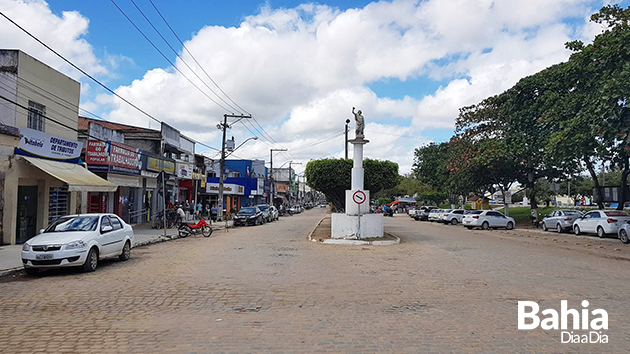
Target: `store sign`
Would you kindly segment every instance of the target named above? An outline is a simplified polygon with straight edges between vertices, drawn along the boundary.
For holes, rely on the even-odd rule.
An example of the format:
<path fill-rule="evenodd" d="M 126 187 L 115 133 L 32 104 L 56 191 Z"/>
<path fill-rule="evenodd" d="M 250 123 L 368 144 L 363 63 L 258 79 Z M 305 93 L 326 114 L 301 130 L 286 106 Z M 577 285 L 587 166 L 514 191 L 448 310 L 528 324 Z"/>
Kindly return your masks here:
<path fill-rule="evenodd" d="M 223 192 L 224 194 L 235 195 L 244 195 L 244 186 L 235 184 L 224 184 L 223 187 Z M 206 186 L 206 193 L 213 194 L 218 194 L 219 190 L 219 183 L 207 183 Z"/>
<path fill-rule="evenodd" d="M 139 159 L 140 155 L 139 149 L 130 146 L 115 142 L 106 142 L 95 140 L 88 140 L 86 151 L 86 162 L 90 170 L 95 171 L 100 171 L 127 174 L 139 175 L 141 164 Z"/>
<path fill-rule="evenodd" d="M 27 128 L 21 128 L 20 131 L 22 135 L 19 146 L 15 151 L 18 154 L 30 156 L 41 157 L 58 160 L 71 160 L 79 158 L 83 147 L 83 143 L 73 140 L 66 139 L 39 131 Z"/>
<path fill-rule="evenodd" d="M 147 169 L 150 170 L 160 172 L 162 169 L 168 173 L 174 174 L 175 172 L 175 164 L 174 162 L 161 159 L 157 158 L 149 157 L 148 160 L 148 164 Z"/>
<path fill-rule="evenodd" d="M 178 163 L 176 164 L 177 168 L 177 174 L 178 178 L 183 179 L 192 179 L 193 172 L 193 164 L 189 163 Z"/>
<path fill-rule="evenodd" d="M 139 150 L 130 146 L 114 142 L 110 142 L 110 151 L 109 162 L 110 172 L 114 172 L 132 174 L 140 174 Z"/>
<path fill-rule="evenodd" d="M 288 185 L 282 184 L 277 184 L 276 187 L 277 187 L 277 191 L 280 192 L 287 192 L 288 190 Z"/>

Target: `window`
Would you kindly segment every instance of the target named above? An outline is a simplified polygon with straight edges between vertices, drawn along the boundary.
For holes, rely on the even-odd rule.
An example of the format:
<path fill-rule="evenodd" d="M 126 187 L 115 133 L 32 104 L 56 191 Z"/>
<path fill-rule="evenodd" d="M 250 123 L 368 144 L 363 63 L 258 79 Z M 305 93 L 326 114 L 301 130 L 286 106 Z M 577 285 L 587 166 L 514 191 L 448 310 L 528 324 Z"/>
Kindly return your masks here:
<path fill-rule="evenodd" d="M 64 216 L 68 214 L 69 198 L 69 194 L 67 186 L 61 187 L 49 187 L 49 213 L 48 220 L 49 224 L 56 220 L 60 217 Z"/>
<path fill-rule="evenodd" d="M 110 219 L 114 230 L 122 229 L 122 225 L 119 219 L 116 217 L 111 216 Z"/>
<path fill-rule="evenodd" d="M 45 122 L 45 118 L 44 120 L 45 112 L 45 106 L 39 104 L 32 101 L 29 101 L 28 105 L 29 109 L 28 115 L 27 126 L 28 128 L 44 132 Z"/>
<path fill-rule="evenodd" d="M 210 171 L 207 173 L 207 177 L 217 177 L 216 172 L 214 171 Z"/>
<path fill-rule="evenodd" d="M 100 229 L 102 233 L 104 229 L 107 226 L 112 226 L 110 220 L 108 216 L 103 216 L 101 222 L 101 227 Z"/>

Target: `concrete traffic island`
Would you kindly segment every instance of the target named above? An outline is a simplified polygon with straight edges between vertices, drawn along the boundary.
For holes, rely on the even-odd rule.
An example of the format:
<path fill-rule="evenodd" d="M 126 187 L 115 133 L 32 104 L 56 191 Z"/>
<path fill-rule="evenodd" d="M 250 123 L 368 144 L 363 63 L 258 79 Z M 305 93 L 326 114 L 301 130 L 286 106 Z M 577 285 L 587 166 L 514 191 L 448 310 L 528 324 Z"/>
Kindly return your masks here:
<path fill-rule="evenodd" d="M 354 239 L 344 239 L 332 238 L 331 226 L 332 220 L 331 215 L 323 217 L 317 225 L 311 232 L 308 237 L 309 241 L 327 244 L 348 245 L 380 246 L 395 245 L 400 244 L 401 240 L 400 238 L 391 234 L 384 232 L 381 237 Z"/>

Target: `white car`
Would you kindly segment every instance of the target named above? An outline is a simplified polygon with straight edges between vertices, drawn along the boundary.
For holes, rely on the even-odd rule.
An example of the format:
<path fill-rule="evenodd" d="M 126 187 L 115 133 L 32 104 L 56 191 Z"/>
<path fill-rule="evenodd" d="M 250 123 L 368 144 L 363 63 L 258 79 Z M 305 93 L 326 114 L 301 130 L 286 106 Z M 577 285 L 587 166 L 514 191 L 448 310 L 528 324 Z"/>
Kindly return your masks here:
<path fill-rule="evenodd" d="M 506 216 L 500 212 L 491 210 L 474 210 L 463 215 L 462 223 L 466 228 L 471 229 L 475 227 L 479 227 L 485 230 L 492 228 L 504 228 L 510 230 L 514 228 L 515 222 L 513 218 Z"/>
<path fill-rule="evenodd" d="M 41 230 L 40 234 L 28 240 L 22 247 L 21 258 L 27 274 L 32 275 L 36 274 L 40 269 L 79 266 L 85 271 L 94 271 L 97 267 L 99 260 L 110 257 L 118 257 L 121 261 L 129 260 L 134 242 L 134 236 L 132 227 L 113 214 L 83 214 L 64 216 L 58 219 L 46 228 Z"/>
<path fill-rule="evenodd" d="M 269 213 L 273 222 L 273 220 L 278 220 L 279 218 L 279 213 L 278 209 L 274 206 L 273 205 L 269 207 Z"/>
<path fill-rule="evenodd" d="M 452 209 L 442 209 L 440 213 L 439 214 L 439 220 L 437 221 L 444 222 L 446 215 L 452 211 Z"/>
<path fill-rule="evenodd" d="M 630 220 L 630 215 L 623 211 L 615 210 L 596 210 L 587 213 L 583 216 L 575 220 L 573 224 L 573 230 L 576 235 L 580 235 L 582 233 L 596 233 L 600 238 L 604 238 L 608 234 L 618 234 L 618 227 Z"/>
<path fill-rule="evenodd" d="M 442 209 L 433 209 L 429 211 L 428 216 L 428 221 L 432 222 L 441 220 L 441 217 Z"/>
<path fill-rule="evenodd" d="M 461 209 L 454 209 L 444 215 L 443 219 L 442 219 L 445 224 L 449 223 L 453 225 L 457 225 L 458 223 L 462 223 L 463 217 L 465 210 Z"/>

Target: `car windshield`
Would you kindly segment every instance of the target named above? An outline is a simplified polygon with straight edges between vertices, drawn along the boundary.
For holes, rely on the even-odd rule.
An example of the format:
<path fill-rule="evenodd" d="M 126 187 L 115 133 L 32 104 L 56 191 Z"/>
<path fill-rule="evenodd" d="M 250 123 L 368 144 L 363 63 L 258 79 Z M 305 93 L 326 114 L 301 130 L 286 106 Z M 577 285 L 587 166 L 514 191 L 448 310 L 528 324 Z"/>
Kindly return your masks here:
<path fill-rule="evenodd" d="M 62 217 L 56 220 L 53 224 L 49 225 L 45 232 L 61 232 L 84 231 L 95 231 L 98 223 L 98 216 L 94 215 L 89 216 L 76 216 Z"/>
<path fill-rule="evenodd" d="M 482 213 L 482 211 L 471 211 L 467 214 L 472 215 L 477 215 Z"/>
<path fill-rule="evenodd" d="M 242 208 L 239 212 L 240 213 L 248 214 L 252 214 L 256 213 L 256 209 L 253 207 L 244 207 L 246 208 Z"/>
<path fill-rule="evenodd" d="M 262 211 L 266 211 L 269 207 L 265 205 L 261 205 L 257 207 Z"/>

